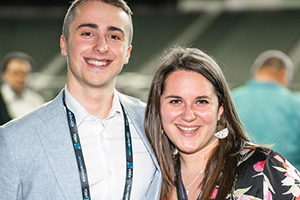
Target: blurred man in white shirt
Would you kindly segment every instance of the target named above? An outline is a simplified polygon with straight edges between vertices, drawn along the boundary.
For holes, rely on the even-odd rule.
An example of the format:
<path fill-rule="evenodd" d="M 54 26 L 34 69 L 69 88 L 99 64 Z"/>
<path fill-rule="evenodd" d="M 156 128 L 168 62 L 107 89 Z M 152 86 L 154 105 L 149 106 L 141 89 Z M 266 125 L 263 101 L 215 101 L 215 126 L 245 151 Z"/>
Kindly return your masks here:
<path fill-rule="evenodd" d="M 1 105 L 1 109 L 6 109 L 8 113 L 9 118 L 11 119 L 23 116 L 31 111 L 35 109 L 44 103 L 44 99 L 41 95 L 34 91 L 28 88 L 29 78 L 30 80 L 30 74 L 35 66 L 35 63 L 32 57 L 25 53 L 21 52 L 12 52 L 3 57 L 2 63 L 2 76 L 1 76 L 3 83 L 1 86 L 1 90 L 0 92 L 3 99 L 4 105 Z"/>

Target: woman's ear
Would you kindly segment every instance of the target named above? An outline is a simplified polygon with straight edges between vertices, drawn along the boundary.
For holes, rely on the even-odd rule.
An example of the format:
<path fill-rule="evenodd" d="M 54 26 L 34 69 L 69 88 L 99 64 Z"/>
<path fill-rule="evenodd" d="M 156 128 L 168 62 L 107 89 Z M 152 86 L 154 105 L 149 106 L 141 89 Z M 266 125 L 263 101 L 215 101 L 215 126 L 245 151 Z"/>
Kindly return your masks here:
<path fill-rule="evenodd" d="M 223 105 L 221 105 L 218 110 L 218 121 L 220 120 L 222 113 L 223 115 L 224 109 Z"/>

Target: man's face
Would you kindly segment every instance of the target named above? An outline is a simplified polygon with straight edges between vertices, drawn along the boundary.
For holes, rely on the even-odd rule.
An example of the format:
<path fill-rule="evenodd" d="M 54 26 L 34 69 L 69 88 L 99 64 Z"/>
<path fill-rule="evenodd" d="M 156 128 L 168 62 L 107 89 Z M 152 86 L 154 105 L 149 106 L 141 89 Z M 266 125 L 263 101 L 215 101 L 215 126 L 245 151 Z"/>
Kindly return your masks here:
<path fill-rule="evenodd" d="M 129 29 L 131 21 L 126 13 L 120 8 L 111 5 L 96 1 L 88 1 L 76 7 L 76 17 L 70 24 L 69 28 L 70 34 L 67 41 L 62 35 L 60 42 L 62 55 L 67 56 L 68 60 L 68 87 L 80 87 L 84 88 L 95 87 L 114 87 L 117 75 L 119 74 L 122 69 L 123 65 L 128 63 L 132 47 L 129 44 Z"/>
<path fill-rule="evenodd" d="M 13 91 L 18 94 L 21 94 L 23 90 L 26 86 L 28 82 L 28 78 L 30 73 L 31 67 L 29 62 L 21 60 L 16 59 L 12 59 L 14 60 L 9 61 L 6 71 L 2 74 L 2 78 L 4 82 L 8 84 Z"/>

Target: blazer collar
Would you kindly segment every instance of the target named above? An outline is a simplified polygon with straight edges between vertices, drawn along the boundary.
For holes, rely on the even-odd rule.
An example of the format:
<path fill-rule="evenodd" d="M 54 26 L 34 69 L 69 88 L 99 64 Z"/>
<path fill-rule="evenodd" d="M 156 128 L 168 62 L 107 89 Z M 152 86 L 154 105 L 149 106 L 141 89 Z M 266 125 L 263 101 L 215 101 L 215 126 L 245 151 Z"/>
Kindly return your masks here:
<path fill-rule="evenodd" d="M 78 174 L 78 169 L 71 138 L 68 126 L 66 112 L 62 100 L 62 92 L 52 102 L 47 105 L 45 113 L 45 116 L 43 116 L 45 123 L 37 127 L 40 135 L 41 141 L 44 147 L 49 161 L 57 180 L 60 187 L 66 199 L 78 199 L 82 198 L 81 189 L 81 185 L 80 181 L 79 176 L 73 174 Z"/>

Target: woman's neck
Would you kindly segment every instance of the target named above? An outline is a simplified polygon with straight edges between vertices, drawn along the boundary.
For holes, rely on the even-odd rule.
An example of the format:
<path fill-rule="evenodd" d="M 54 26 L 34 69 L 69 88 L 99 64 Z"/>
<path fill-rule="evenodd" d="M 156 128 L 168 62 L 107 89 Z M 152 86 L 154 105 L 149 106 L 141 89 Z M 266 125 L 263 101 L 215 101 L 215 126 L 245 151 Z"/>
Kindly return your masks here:
<path fill-rule="evenodd" d="M 181 152 L 179 152 L 180 156 L 181 166 L 181 175 L 182 181 L 186 191 L 189 200 L 190 199 L 197 199 L 199 195 L 202 190 L 201 184 L 204 177 L 206 166 L 207 163 L 211 156 L 212 151 L 216 148 L 219 143 L 219 142 L 218 138 L 211 143 L 207 146 L 205 148 L 201 149 L 196 152 L 192 154 L 188 154 Z"/>
<path fill-rule="evenodd" d="M 205 147 L 191 154 L 189 154 L 182 152 L 179 151 L 180 158 L 181 164 L 181 168 L 186 171 L 194 171 L 198 169 L 198 171 L 204 167 L 209 159 L 210 159 L 212 151 L 219 145 L 219 141 L 220 140 L 216 139 L 209 144 Z"/>

